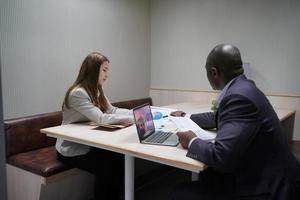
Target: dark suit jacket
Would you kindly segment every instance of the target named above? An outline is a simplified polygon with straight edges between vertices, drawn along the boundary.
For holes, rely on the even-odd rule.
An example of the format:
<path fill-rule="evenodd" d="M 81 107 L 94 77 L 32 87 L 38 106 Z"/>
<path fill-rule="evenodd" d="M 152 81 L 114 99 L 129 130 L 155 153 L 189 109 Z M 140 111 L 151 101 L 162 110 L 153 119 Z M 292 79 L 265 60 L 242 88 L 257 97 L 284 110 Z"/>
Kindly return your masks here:
<path fill-rule="evenodd" d="M 265 96 L 255 85 L 253 81 L 248 80 L 245 76 L 241 76 L 232 82 L 219 106 L 216 113 L 193 114 L 190 118 L 203 128 L 217 128 L 217 136 L 214 143 L 209 143 L 198 139 L 193 142 L 188 151 L 187 155 L 195 159 L 202 161 L 211 168 L 202 174 L 206 179 L 219 185 L 219 188 L 225 189 L 235 197 L 248 196 L 253 196 L 265 194 L 271 199 L 300 199 L 298 195 L 300 190 L 300 164 L 291 153 L 285 136 L 281 128 L 280 122 L 274 110 Z"/>

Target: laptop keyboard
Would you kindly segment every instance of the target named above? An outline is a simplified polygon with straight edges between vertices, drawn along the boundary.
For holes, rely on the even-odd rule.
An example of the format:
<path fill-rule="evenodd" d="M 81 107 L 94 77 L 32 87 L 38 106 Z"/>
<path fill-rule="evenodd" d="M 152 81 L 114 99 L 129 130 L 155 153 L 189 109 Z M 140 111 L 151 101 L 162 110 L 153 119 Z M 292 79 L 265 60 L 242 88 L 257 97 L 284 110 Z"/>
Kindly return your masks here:
<path fill-rule="evenodd" d="M 158 143 L 162 143 L 172 134 L 174 133 L 170 132 L 166 132 L 160 131 L 156 131 L 155 133 L 144 140 L 146 142 Z"/>

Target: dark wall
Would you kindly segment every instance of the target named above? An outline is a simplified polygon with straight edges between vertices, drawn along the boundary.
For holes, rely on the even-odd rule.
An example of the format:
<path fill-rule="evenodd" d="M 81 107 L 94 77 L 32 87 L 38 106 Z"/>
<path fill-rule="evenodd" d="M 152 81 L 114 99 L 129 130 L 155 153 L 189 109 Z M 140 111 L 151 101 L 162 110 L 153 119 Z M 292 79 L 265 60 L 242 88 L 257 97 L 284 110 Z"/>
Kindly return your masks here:
<path fill-rule="evenodd" d="M 0 52 L 0 178 L 0 200 L 4 200 L 7 199 L 6 174 L 6 165 L 5 148 L 5 142 L 3 124 L 3 116 L 2 91 L 1 71 L 1 50 Z M 0 46 L 1 48 L 1 44 Z"/>

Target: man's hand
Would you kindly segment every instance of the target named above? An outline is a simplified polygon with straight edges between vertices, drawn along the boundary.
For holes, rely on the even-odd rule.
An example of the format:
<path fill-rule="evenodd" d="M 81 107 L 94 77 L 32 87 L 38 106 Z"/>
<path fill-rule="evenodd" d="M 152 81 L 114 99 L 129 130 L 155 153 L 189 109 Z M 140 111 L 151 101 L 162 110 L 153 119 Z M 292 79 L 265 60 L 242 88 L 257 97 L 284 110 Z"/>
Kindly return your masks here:
<path fill-rule="evenodd" d="M 181 111 L 175 111 L 170 113 L 171 116 L 179 117 L 183 117 L 187 114 L 185 112 Z"/>
<path fill-rule="evenodd" d="M 187 131 L 185 132 L 177 132 L 177 134 L 179 141 L 183 148 L 187 149 L 190 141 L 192 138 L 197 137 L 195 133 L 191 131 Z"/>

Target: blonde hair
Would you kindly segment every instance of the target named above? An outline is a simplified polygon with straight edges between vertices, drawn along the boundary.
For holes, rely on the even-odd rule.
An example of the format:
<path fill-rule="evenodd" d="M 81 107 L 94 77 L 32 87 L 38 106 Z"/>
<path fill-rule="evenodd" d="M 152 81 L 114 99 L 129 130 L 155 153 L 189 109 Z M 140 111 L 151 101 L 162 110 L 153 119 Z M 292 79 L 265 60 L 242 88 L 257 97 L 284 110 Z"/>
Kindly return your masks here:
<path fill-rule="evenodd" d="M 108 58 L 101 54 L 97 52 L 92 52 L 85 58 L 80 68 L 79 74 L 78 75 L 75 81 L 67 91 L 64 98 L 63 105 L 63 109 L 64 107 L 68 109 L 70 108 L 69 99 L 70 92 L 75 88 L 78 87 L 83 87 L 86 91 L 88 94 L 90 98 L 92 103 L 96 106 L 100 108 L 102 112 L 106 112 L 108 109 L 108 103 L 103 91 L 102 87 L 103 86 L 98 84 L 98 79 L 100 67 L 104 62 L 109 62 Z"/>

